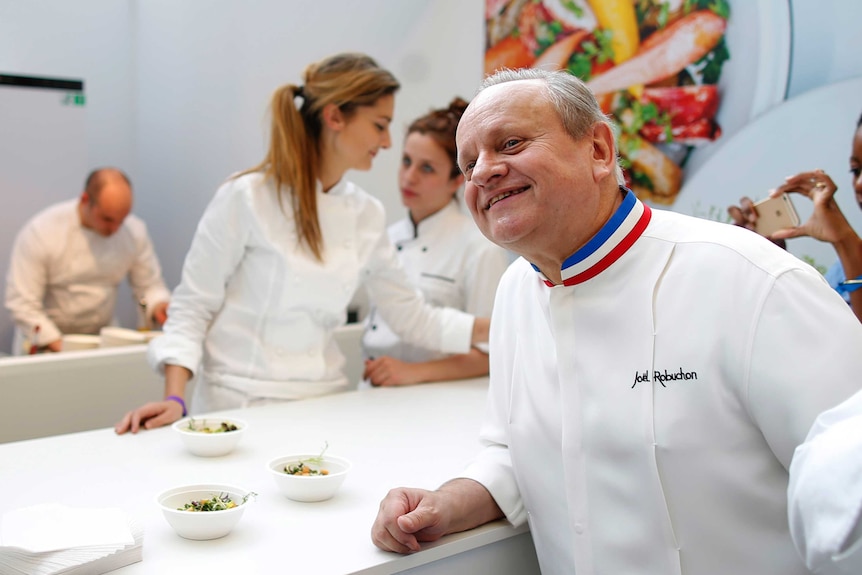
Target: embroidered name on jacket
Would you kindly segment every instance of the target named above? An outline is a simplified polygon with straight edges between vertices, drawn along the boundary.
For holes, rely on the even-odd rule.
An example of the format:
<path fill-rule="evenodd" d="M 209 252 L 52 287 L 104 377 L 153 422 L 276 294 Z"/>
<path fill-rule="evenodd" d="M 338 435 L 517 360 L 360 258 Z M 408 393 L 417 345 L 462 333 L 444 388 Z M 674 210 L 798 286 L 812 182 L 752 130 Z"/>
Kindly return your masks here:
<path fill-rule="evenodd" d="M 652 374 L 652 381 L 659 383 L 662 387 L 666 388 L 665 382 L 688 381 L 698 379 L 697 372 L 693 371 L 687 372 L 680 367 L 678 371 L 670 372 L 666 369 L 662 371 L 654 370 Z M 647 382 L 651 381 L 649 371 L 644 369 L 644 371 L 635 373 L 634 380 L 631 388 L 635 388 L 638 383 Z"/>

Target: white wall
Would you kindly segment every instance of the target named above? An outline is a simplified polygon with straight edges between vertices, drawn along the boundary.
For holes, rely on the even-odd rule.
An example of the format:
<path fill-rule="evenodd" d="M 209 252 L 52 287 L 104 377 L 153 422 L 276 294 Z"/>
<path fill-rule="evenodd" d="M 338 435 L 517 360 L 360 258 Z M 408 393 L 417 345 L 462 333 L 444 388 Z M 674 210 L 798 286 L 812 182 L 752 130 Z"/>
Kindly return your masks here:
<path fill-rule="evenodd" d="M 402 132 L 408 121 L 433 106 L 445 105 L 455 94 L 471 98 L 482 74 L 484 0 L 318 0 L 313 3 L 285 0 L 0 0 L 0 72 L 81 78 L 86 82 L 88 128 L 86 143 L 90 166 L 113 164 L 127 169 L 136 187 L 136 213 L 147 220 L 170 287 L 178 283 L 183 259 L 199 217 L 219 183 L 230 173 L 257 163 L 264 153 L 267 124 L 264 117 L 270 93 L 281 83 L 298 82 L 303 68 L 309 62 L 340 50 L 359 50 L 370 54 L 395 73 L 404 85 L 397 99 L 393 149 L 378 156 L 373 171 L 350 176 L 385 202 L 391 221 L 403 214 L 394 185 Z M 818 86 L 862 73 L 862 36 L 855 31 L 862 14 L 862 2 L 851 0 L 791 0 L 795 31 L 788 93 L 793 97 Z M 121 319 L 131 326 L 135 317 L 131 297 L 122 298 Z M 824 126 L 823 137 L 846 140 L 846 126 Z M 0 351 L 9 348 L 3 326 L 8 320 L 5 310 L 0 310 Z M 11 209 L 15 190 L 0 190 L 5 209 Z M 69 182 L 69 196 L 78 194 L 82 182 Z"/>
<path fill-rule="evenodd" d="M 862 36 L 859 32 L 859 24 L 862 20 L 862 3 L 857 0 L 791 0 L 794 40 L 788 97 L 793 97 L 818 87 L 862 75 Z M 862 98 L 860 98 L 860 112 L 862 112 Z"/>

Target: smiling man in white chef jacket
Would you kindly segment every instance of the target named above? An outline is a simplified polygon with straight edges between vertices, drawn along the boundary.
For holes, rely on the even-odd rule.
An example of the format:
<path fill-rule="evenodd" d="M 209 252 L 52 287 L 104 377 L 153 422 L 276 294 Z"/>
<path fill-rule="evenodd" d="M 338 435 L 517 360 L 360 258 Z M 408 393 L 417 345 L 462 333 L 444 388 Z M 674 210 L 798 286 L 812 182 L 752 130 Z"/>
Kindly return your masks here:
<path fill-rule="evenodd" d="M 433 491 L 399 487 L 386 495 L 372 530 L 372 539 L 380 548 L 405 553 L 420 550 L 420 544 L 503 516 L 514 524 L 529 523 L 543 573 L 671 575 L 800 574 L 809 572 L 793 545 L 787 519 L 788 466 L 818 414 L 853 394 L 860 387 L 862 326 L 818 272 L 764 239 L 741 228 L 649 208 L 623 186 L 612 129 L 588 89 L 573 75 L 529 69 L 501 72 L 488 79 L 463 116 L 458 131 L 459 164 L 466 178 L 465 200 L 479 228 L 492 241 L 521 255 L 500 281 L 491 324 L 489 402 L 480 437 L 485 448 L 462 476 Z M 828 340 L 831 353 L 817 351 Z"/>

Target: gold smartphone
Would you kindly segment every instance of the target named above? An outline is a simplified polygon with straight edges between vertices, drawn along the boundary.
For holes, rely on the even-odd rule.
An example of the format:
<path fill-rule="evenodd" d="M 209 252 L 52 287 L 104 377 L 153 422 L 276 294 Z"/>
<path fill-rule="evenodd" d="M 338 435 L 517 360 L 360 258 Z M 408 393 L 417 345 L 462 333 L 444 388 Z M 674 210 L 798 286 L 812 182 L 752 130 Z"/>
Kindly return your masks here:
<path fill-rule="evenodd" d="M 771 237 L 776 231 L 787 228 L 796 227 L 801 223 L 797 212 L 788 194 L 784 194 L 775 198 L 768 198 L 757 202 L 753 204 L 758 217 L 755 226 L 755 231 L 761 235 L 767 237 Z"/>

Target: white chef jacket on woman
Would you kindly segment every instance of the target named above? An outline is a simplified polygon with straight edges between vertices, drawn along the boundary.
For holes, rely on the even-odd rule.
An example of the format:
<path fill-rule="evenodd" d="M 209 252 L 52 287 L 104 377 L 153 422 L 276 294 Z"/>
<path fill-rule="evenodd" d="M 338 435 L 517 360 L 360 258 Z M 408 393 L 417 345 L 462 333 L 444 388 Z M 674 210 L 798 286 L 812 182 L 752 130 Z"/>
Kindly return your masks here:
<path fill-rule="evenodd" d="M 181 282 L 173 294 L 163 336 L 153 340 L 147 352 L 152 366 L 163 371 L 165 363 L 180 365 L 199 374 L 192 403 L 195 412 L 232 408 L 273 400 L 289 400 L 341 391 L 349 385 L 342 371 L 344 358 L 332 336 L 333 330 L 346 322 L 346 308 L 359 283 L 363 282 L 389 324 L 422 345 L 463 353 L 469 349 L 474 317 L 458 311 L 429 307 L 410 285 L 385 234 L 385 214 L 381 203 L 351 182 L 343 180 L 325 194 L 318 183 L 317 203 L 324 250 L 322 263 L 314 259 L 305 246 L 300 246 L 287 195 L 280 201 L 274 187 L 257 172 L 229 180 L 221 186 L 202 217 L 185 261 Z"/>
<path fill-rule="evenodd" d="M 823 413 L 818 417 L 805 442 L 796 449 L 791 465 L 788 492 L 788 507 L 791 534 L 807 565 L 817 573 L 825 575 L 859 575 L 862 571 L 862 390 L 847 400 Z"/>
<path fill-rule="evenodd" d="M 433 305 L 458 309 L 480 317 L 490 317 L 497 285 L 509 262 L 508 252 L 488 240 L 481 234 L 470 216 L 461 211 L 453 200 L 436 213 L 424 219 L 416 226 L 409 217 L 390 226 L 387 231 L 389 238 L 396 247 L 399 259 L 412 285 L 420 289 L 426 300 Z M 446 357 L 440 350 L 417 347 L 401 339 L 378 314 L 376 308 L 372 306 L 363 335 L 363 352 L 366 357 L 390 356 L 408 362 L 423 362 Z"/>
<path fill-rule="evenodd" d="M 539 272 L 522 259 L 510 266 L 499 285 L 492 320 L 489 404 L 481 435 L 485 448 L 465 474 L 485 485 L 512 523 L 529 522 L 543 574 L 790 575 L 808 572 L 790 540 L 785 496 L 791 457 L 819 412 L 851 395 L 860 386 L 862 326 L 837 294 L 814 269 L 746 229 L 648 208 L 627 191 L 621 208 L 592 240 L 567 260 L 562 272 L 566 285 L 549 287 Z M 834 353 L 824 354 L 819 346 L 827 340 Z"/>
<path fill-rule="evenodd" d="M 17 325 L 13 353 L 22 353 L 23 338 L 31 337 L 35 326 L 39 326 L 39 342 L 50 342 L 59 339 L 63 333 L 97 334 L 101 328 L 113 323 L 118 285 L 127 277 L 136 298 L 145 300 L 150 307 L 169 300 L 170 294 L 162 278 L 161 269 L 144 222 L 132 214 L 128 215 L 118 230 L 108 237 L 82 226 L 78 212 L 79 199 L 54 204 L 36 215 L 19 231 L 14 244 L 7 278 L 6 305 Z"/>

